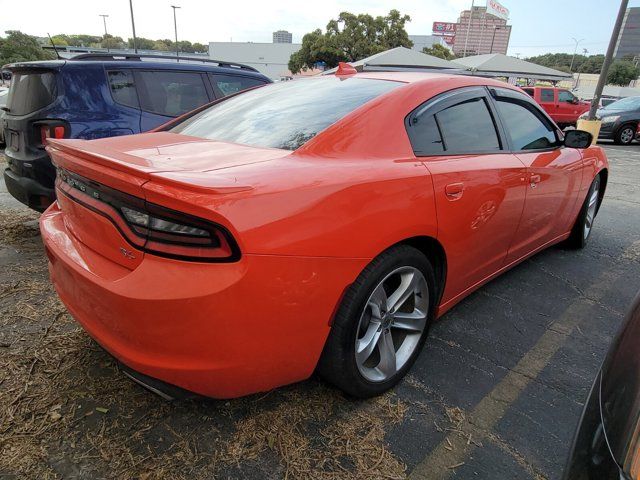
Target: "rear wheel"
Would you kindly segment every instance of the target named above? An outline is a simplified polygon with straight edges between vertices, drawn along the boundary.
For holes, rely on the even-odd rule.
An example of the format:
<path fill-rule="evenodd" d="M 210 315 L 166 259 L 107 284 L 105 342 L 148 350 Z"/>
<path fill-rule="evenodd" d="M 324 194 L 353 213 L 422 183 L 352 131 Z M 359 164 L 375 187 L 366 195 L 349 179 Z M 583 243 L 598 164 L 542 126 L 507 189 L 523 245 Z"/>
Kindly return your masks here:
<path fill-rule="evenodd" d="M 427 258 L 418 250 L 410 246 L 402 245 L 390 249 L 372 261 L 348 290 L 336 315 L 332 329 L 318 365 L 318 371 L 322 377 L 353 396 L 364 398 L 380 394 L 395 385 L 406 373 L 417 357 L 427 336 L 429 326 L 433 318 L 436 286 L 433 269 Z"/>
<path fill-rule="evenodd" d="M 632 125 L 624 125 L 619 128 L 614 137 L 615 143 L 624 145 L 628 145 L 634 140 L 636 132 L 636 128 Z"/>
<path fill-rule="evenodd" d="M 594 222 L 599 208 L 601 181 L 599 174 L 593 181 L 588 192 L 580 212 L 572 229 L 571 235 L 567 241 L 568 245 L 573 248 L 583 248 L 586 244 L 592 231 Z"/>

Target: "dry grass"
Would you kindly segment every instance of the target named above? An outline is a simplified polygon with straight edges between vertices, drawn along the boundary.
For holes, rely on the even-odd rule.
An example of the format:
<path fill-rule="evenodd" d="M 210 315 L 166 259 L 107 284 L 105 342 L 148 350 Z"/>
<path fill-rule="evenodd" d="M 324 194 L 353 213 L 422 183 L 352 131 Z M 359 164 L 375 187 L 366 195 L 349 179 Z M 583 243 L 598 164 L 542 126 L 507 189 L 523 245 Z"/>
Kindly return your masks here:
<path fill-rule="evenodd" d="M 38 215 L 22 210 L 0 212 L 0 384 L 0 475 L 39 479 L 75 477 L 93 478 L 188 479 L 243 476 L 259 478 L 347 478 L 396 479 L 405 477 L 405 466 L 391 454 L 385 441 L 385 429 L 402 421 L 406 407 L 391 394 L 366 402 L 349 401 L 336 391 L 315 380 L 277 390 L 265 395 L 225 402 L 203 400 L 168 404 L 126 379 L 118 370 L 115 362 L 88 337 L 66 312 L 49 283 L 45 256 L 33 221 Z"/>

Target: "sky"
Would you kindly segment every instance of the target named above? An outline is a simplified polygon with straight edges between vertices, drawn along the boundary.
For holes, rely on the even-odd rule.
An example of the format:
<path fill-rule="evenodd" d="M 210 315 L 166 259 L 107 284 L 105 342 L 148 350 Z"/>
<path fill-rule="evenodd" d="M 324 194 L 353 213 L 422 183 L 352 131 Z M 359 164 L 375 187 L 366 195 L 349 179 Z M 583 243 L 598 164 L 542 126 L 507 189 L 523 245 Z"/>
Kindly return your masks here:
<path fill-rule="evenodd" d="M 331 18 L 336 18 L 341 11 L 382 15 L 394 8 L 413 19 L 405 26 L 409 34 L 430 34 L 433 21 L 456 21 L 461 10 L 469 8 L 471 0 L 240 0 L 232 1 L 194 0 L 133 0 L 137 36 L 155 39 L 174 37 L 172 4 L 182 7 L 177 11 L 178 39 L 204 43 L 212 41 L 271 42 L 271 32 L 282 29 L 292 32 L 294 42 L 300 42 L 304 34 L 317 28 L 324 28 Z M 590 54 L 605 53 L 619 4 L 618 0 L 503 0 L 503 5 L 509 9 L 512 32 L 508 54 L 525 57 L 551 52 L 573 52 L 575 44 L 573 38 L 580 41 L 578 51 L 586 48 Z M 50 0 L 0 0 L 0 35 L 7 30 L 18 30 L 38 37 L 62 33 L 103 35 L 104 31 L 101 14 L 109 15 L 107 22 L 108 33 L 126 38 L 132 37 L 129 4 L 128 0 L 97 1 L 93 0 L 58 0 L 52 4 Z M 640 0 L 630 0 L 629 6 L 640 6 Z M 476 5 L 484 5 L 486 0 L 476 0 Z"/>

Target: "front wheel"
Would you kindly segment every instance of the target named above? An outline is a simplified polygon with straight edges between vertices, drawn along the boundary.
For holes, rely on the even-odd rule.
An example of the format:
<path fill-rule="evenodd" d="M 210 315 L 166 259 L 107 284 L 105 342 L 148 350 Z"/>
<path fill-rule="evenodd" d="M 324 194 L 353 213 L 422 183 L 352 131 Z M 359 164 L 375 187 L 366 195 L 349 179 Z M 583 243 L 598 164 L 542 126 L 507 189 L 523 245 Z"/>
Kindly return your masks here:
<path fill-rule="evenodd" d="M 418 250 L 409 246 L 401 245 L 389 249 L 371 262 L 359 276 L 347 292 L 337 313 L 328 339 L 318 365 L 318 371 L 323 378 L 355 397 L 366 398 L 380 394 L 395 385 L 406 373 L 417 357 L 427 337 L 429 326 L 434 316 L 436 284 L 433 269 L 428 259 Z"/>
<path fill-rule="evenodd" d="M 591 185 L 579 214 L 573 227 L 569 238 L 567 241 L 568 246 L 575 248 L 584 248 L 590 236 L 598 210 L 600 201 L 600 192 L 601 182 L 600 175 L 597 175 Z"/>
<path fill-rule="evenodd" d="M 636 134 L 636 130 L 633 125 L 623 125 L 616 133 L 614 139 L 615 143 L 623 145 L 629 145 L 634 139 Z"/>

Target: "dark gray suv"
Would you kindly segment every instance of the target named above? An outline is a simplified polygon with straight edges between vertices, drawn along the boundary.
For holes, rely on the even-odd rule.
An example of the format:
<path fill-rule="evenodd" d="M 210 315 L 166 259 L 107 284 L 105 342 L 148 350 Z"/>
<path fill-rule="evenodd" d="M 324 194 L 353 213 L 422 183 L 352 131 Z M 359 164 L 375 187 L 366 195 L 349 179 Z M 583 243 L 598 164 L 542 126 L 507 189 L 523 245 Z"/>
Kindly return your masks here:
<path fill-rule="evenodd" d="M 640 95 L 633 97 L 629 97 L 618 100 L 602 108 L 597 110 L 597 117 L 602 123 L 598 139 L 606 139 L 613 140 L 618 144 L 628 145 L 635 139 L 637 127 L 640 122 Z M 586 118 L 586 113 L 579 118 Z"/>

